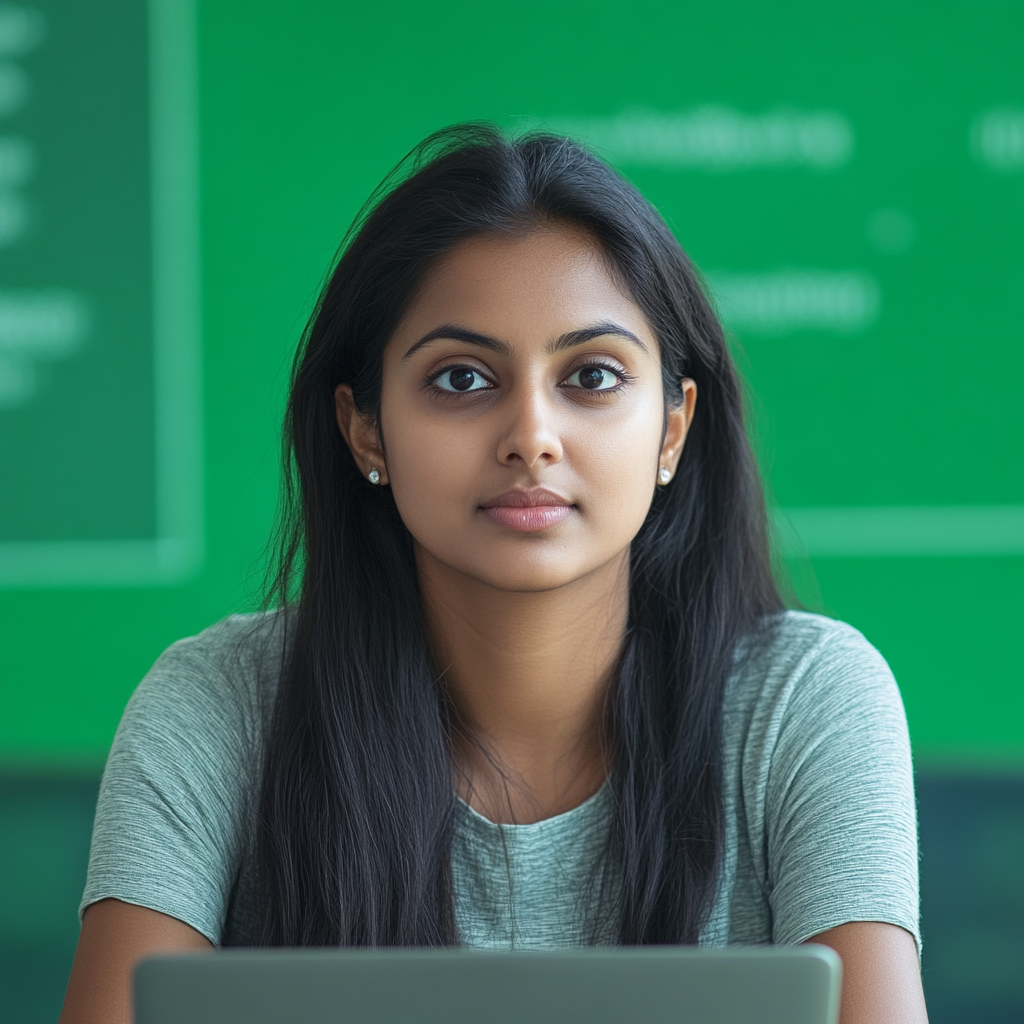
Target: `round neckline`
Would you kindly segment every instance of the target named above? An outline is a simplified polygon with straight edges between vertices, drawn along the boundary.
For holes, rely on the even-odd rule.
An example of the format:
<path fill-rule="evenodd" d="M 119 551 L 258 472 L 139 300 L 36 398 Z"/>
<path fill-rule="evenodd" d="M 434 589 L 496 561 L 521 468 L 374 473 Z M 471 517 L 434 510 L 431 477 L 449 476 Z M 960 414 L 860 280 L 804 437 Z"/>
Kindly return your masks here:
<path fill-rule="evenodd" d="M 603 810 L 609 794 L 609 784 L 606 779 L 597 791 L 581 803 L 574 807 L 551 817 L 528 823 L 495 823 L 475 809 L 459 796 L 455 794 L 456 806 L 461 809 L 465 817 L 476 827 L 509 832 L 519 835 L 524 835 L 558 829 L 576 823 L 577 819 L 586 817 L 597 808 Z"/>

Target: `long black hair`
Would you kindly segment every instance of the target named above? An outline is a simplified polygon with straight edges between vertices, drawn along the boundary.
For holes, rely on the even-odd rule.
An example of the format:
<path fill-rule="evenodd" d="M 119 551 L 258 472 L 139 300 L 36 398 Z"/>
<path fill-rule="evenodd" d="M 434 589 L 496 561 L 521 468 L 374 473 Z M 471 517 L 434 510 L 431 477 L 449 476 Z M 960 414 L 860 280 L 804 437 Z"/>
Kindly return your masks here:
<path fill-rule="evenodd" d="M 590 234 L 658 336 L 666 405 L 681 401 L 681 378 L 694 378 L 700 399 L 674 481 L 655 490 L 648 516 L 632 545 L 628 627 L 615 683 L 608 694 L 605 732 L 615 819 L 609 842 L 615 885 L 606 886 L 614 928 L 622 944 L 695 943 L 712 907 L 723 838 L 720 760 L 723 691 L 737 656 L 782 607 L 770 568 L 763 494 L 744 427 L 742 392 L 718 321 L 690 261 L 654 208 L 624 179 L 574 141 L 545 133 L 509 138 L 493 125 L 450 127 L 428 138 L 384 181 L 351 229 L 305 333 L 294 367 L 285 431 L 286 511 L 275 598 L 290 619 L 289 640 L 268 737 L 259 806 L 256 853 L 262 885 L 263 943 L 270 945 L 458 945 L 450 855 L 454 811 L 451 719 L 424 623 L 411 540 L 389 490 L 366 482 L 335 423 L 334 390 L 347 382 L 361 412 L 380 413 L 383 351 L 429 267 L 463 240 L 482 234 L 521 233 L 540 224 L 567 224 Z"/>

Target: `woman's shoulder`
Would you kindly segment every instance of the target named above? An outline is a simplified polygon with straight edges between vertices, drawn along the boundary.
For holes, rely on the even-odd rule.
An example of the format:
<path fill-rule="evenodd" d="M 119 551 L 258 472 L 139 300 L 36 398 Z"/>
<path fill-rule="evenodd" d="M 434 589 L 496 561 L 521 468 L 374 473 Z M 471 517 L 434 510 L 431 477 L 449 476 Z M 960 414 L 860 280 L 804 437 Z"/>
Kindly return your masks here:
<path fill-rule="evenodd" d="M 289 630 L 290 613 L 286 610 L 230 615 L 196 634 L 174 642 L 161 654 L 154 666 L 164 670 L 176 668 L 191 669 L 203 667 L 210 673 L 226 677 L 252 677 L 265 674 L 268 669 L 280 662 Z"/>
<path fill-rule="evenodd" d="M 726 697 L 726 716 L 780 728 L 782 717 L 808 717 L 819 720 L 826 707 L 832 716 L 854 716 L 874 710 L 902 713 L 902 705 L 895 679 L 883 656 L 857 629 L 843 622 L 807 612 L 787 611 L 765 626 L 761 634 L 742 645 Z"/>
<path fill-rule="evenodd" d="M 146 729 L 174 723 L 180 728 L 223 729 L 233 724 L 246 731 L 261 728 L 276 692 L 289 624 L 286 612 L 271 612 L 231 615 L 193 636 L 176 641 L 162 653 L 136 689 L 128 705 L 122 725 L 136 725 Z"/>
<path fill-rule="evenodd" d="M 847 623 L 818 614 L 799 611 L 786 611 L 766 622 L 757 635 L 744 641 L 738 654 L 736 678 L 741 684 L 758 688 L 769 678 L 791 685 L 799 679 L 811 676 L 821 678 L 832 672 L 844 673 L 853 670 L 892 677 L 883 657 L 861 632 Z"/>

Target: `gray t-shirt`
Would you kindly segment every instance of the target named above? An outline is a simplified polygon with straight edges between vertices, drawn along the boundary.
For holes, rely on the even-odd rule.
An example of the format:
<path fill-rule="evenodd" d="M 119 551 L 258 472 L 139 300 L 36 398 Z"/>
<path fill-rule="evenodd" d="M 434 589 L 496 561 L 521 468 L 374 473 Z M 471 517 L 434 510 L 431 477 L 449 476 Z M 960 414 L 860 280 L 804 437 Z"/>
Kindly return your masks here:
<path fill-rule="evenodd" d="M 725 848 L 716 902 L 700 944 L 797 943 L 848 921 L 880 921 L 899 925 L 919 939 L 916 825 L 910 751 L 904 713 L 896 684 L 883 658 L 851 627 L 819 616 L 787 612 L 771 643 L 733 674 L 725 694 L 722 768 L 725 815 Z M 101 787 L 83 907 L 109 896 L 167 913 L 191 925 L 216 945 L 251 945 L 259 896 L 254 880 L 250 841 L 264 734 L 276 684 L 281 620 L 280 616 L 233 616 L 196 636 L 174 644 L 160 657 L 128 703 L 110 754 Z M 607 785 L 582 805 L 554 818 L 527 825 L 495 825 L 458 801 L 452 851 L 457 923 L 464 944 L 480 949 L 548 949 L 578 946 L 593 940 L 581 911 L 611 816 Z"/>

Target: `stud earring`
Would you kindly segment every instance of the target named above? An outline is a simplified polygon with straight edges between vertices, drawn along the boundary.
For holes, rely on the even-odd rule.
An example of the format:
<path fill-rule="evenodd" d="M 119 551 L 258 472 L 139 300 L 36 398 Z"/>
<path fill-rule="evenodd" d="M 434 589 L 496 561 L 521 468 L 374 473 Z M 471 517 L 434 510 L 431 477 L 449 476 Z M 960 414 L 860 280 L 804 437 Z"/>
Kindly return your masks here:
<path fill-rule="evenodd" d="M 379 483 L 381 478 L 379 472 L 376 468 L 372 468 L 368 474 L 368 479 L 370 483 L 375 485 Z"/>
<path fill-rule="evenodd" d="M 666 485 L 670 480 L 672 475 L 670 469 L 663 467 L 659 471 L 658 478 L 660 485 Z"/>

